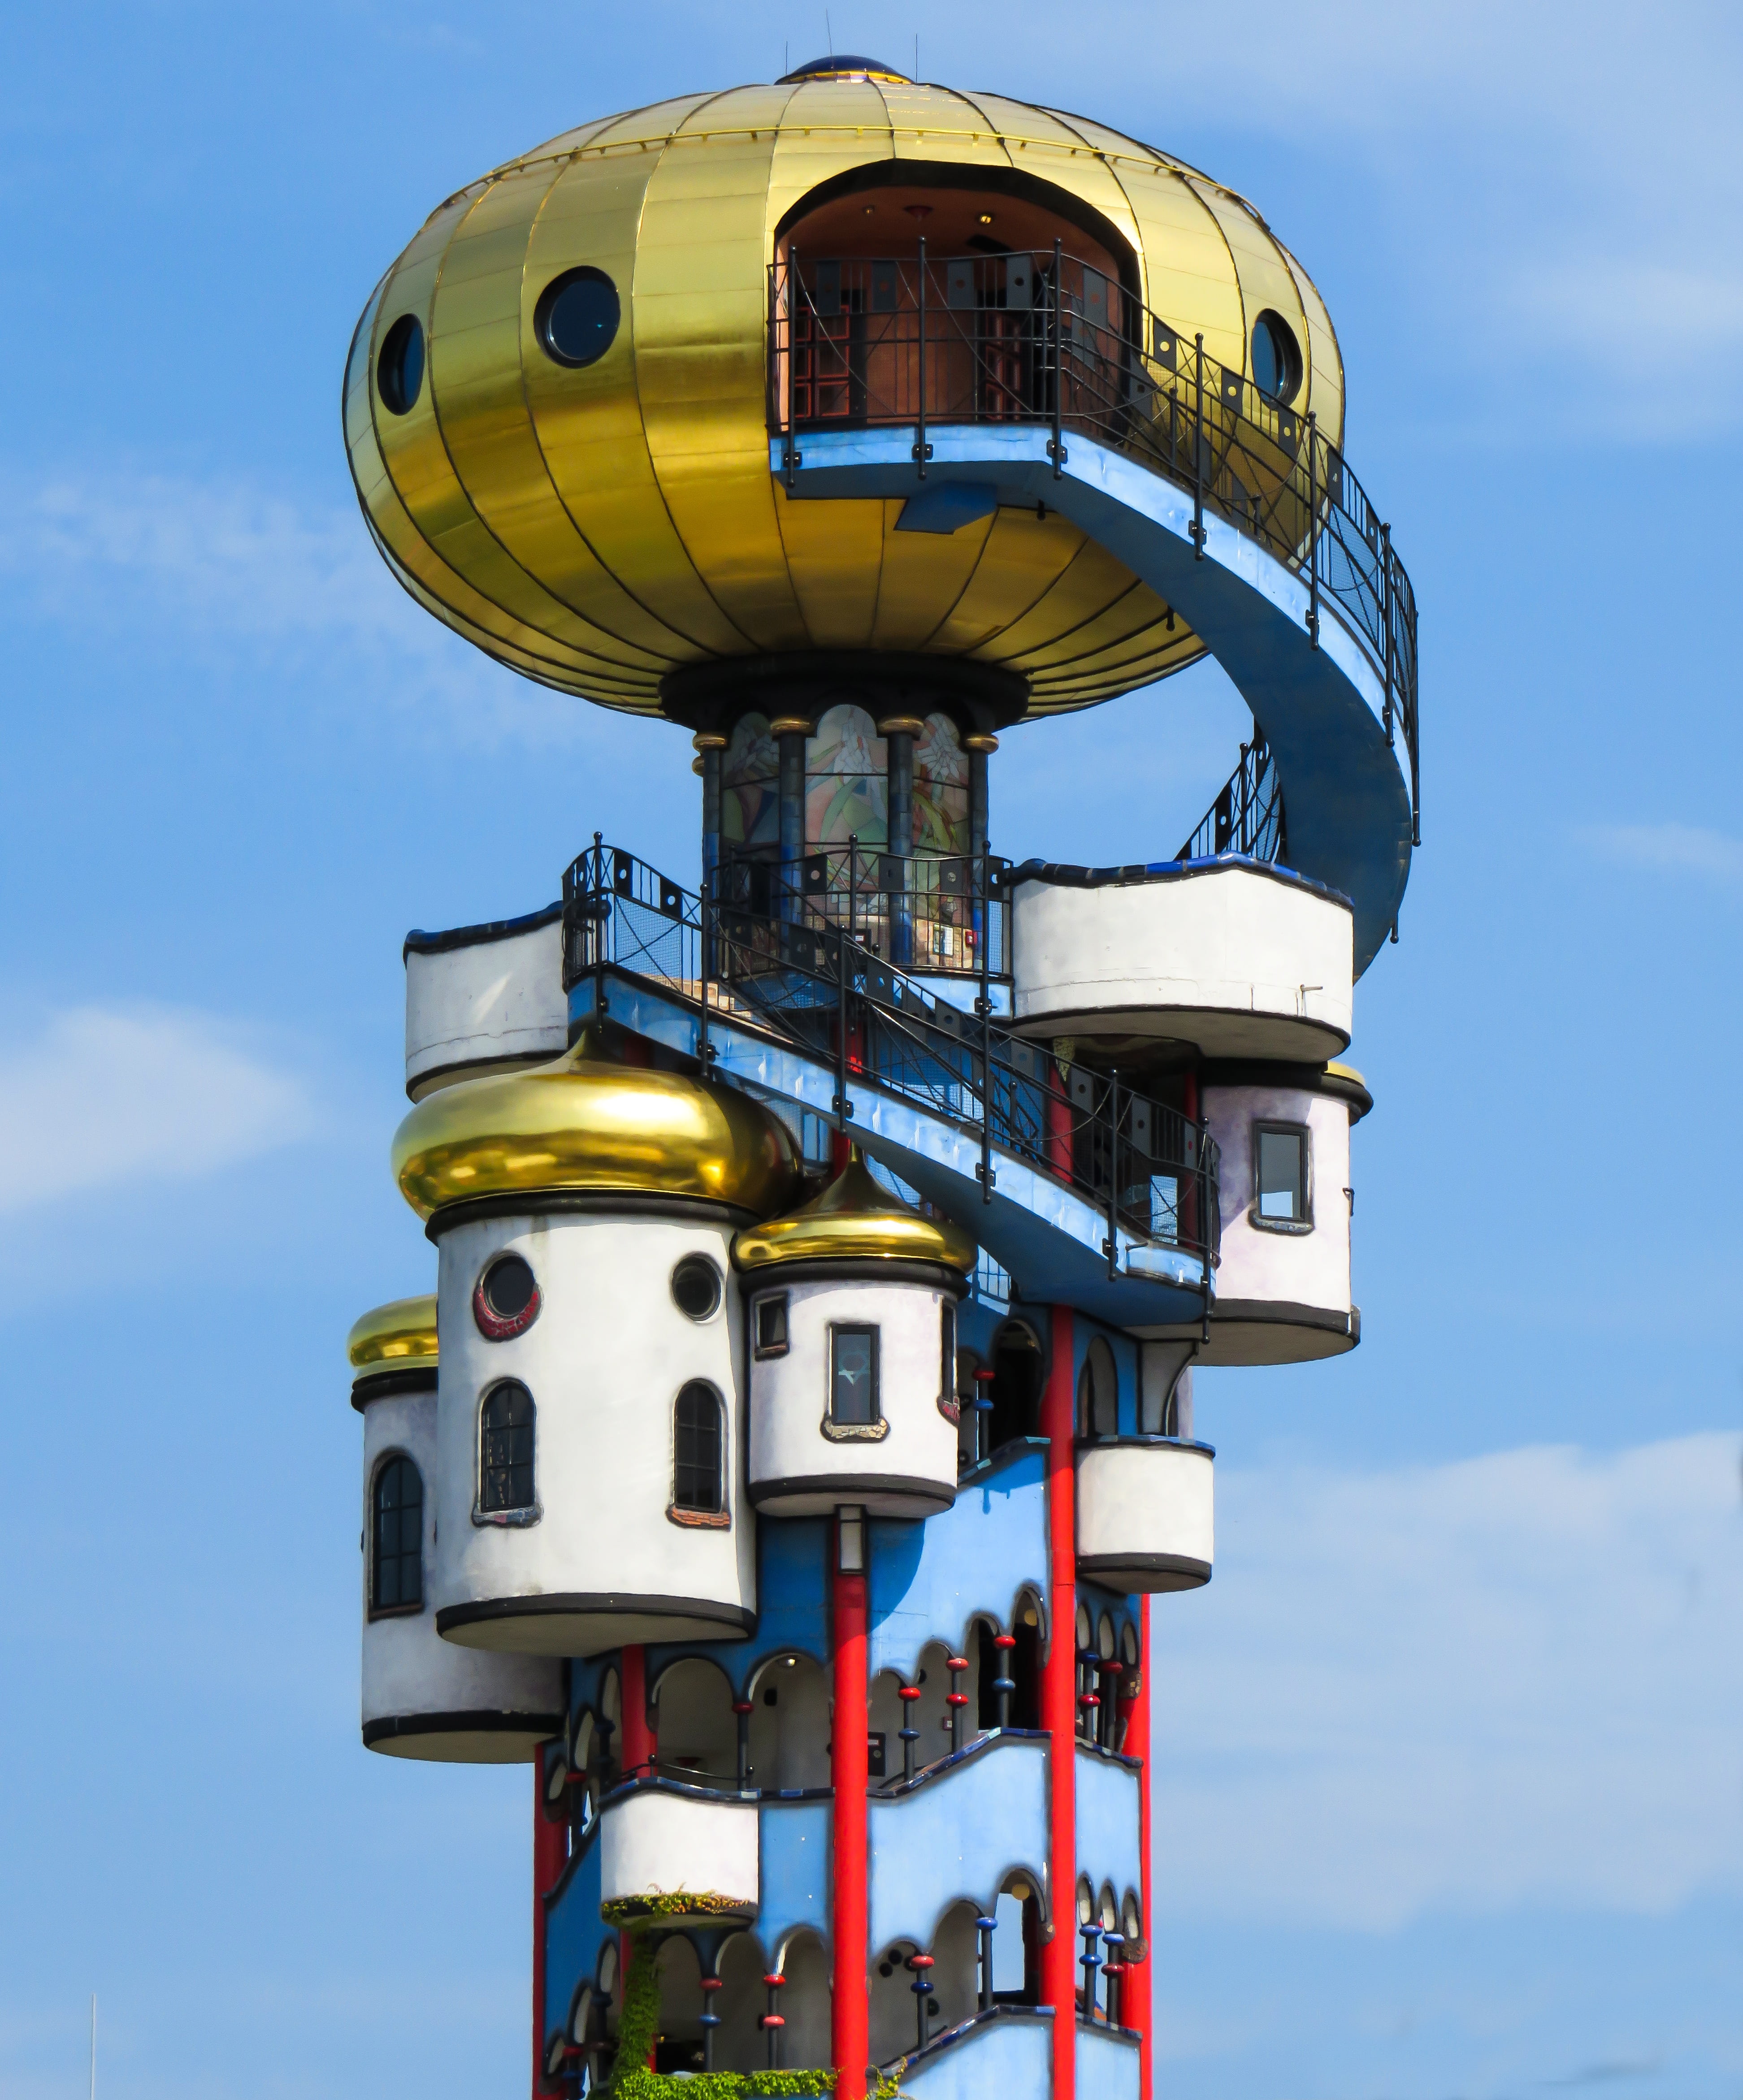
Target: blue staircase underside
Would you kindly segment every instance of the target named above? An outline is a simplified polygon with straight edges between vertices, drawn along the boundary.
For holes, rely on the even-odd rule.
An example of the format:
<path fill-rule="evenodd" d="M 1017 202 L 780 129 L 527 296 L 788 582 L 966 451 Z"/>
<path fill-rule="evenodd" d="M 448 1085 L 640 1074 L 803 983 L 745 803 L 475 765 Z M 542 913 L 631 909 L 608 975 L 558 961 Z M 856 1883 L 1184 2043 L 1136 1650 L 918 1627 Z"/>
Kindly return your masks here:
<path fill-rule="evenodd" d="M 994 1147 L 991 1201 L 982 1201 L 978 1133 L 881 1088 L 867 1075 L 849 1075 L 849 1128 L 865 1151 L 965 1229 L 1033 1300 L 1069 1303 L 1109 1325 L 1130 1331 L 1198 1321 L 1205 1311 L 1207 1266 L 1198 1255 L 1138 1238 L 1119 1226 L 1110 1275 L 1108 1214 L 1052 1176 Z M 750 1091 L 832 1120 L 837 1079 L 834 1067 L 739 1020 L 711 1012 L 708 1038 L 713 1070 Z M 696 1057 L 701 1049 L 699 1008 L 677 987 L 607 969 L 606 1004 L 611 1020 L 686 1054 Z M 589 974 L 570 993 L 571 1028 L 596 1013 L 600 977 Z"/>
<path fill-rule="evenodd" d="M 1385 681 L 1331 599 L 1320 598 L 1320 646 L 1312 643 L 1308 584 L 1233 525 L 1206 511 L 1202 559 L 1192 540 L 1192 493 L 1079 432 L 1070 433 L 1062 473 L 1057 478 L 1043 426 L 929 426 L 926 487 L 978 483 L 1004 505 L 1057 509 L 1123 563 L 1187 621 L 1241 692 L 1274 752 L 1286 807 L 1291 865 L 1352 900 L 1357 974 L 1371 961 L 1396 920 L 1409 874 L 1413 827 L 1409 785 L 1385 732 Z M 885 499 L 913 496 L 918 488 L 911 428 L 803 432 L 789 488 L 794 499 Z M 785 440 L 770 439 L 770 471 L 785 476 Z"/>

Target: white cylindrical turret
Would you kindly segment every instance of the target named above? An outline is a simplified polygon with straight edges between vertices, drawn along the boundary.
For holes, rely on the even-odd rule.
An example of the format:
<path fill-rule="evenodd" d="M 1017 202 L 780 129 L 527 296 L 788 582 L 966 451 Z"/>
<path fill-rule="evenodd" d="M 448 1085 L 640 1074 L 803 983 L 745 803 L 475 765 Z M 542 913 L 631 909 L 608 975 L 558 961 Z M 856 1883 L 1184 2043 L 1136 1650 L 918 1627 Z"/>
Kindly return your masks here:
<path fill-rule="evenodd" d="M 745 1295 L 750 1341 L 750 1499 L 761 1511 L 791 1517 L 858 1504 L 874 1515 L 919 1520 L 953 1503 L 958 1470 L 955 1312 L 975 1257 L 973 1244 L 955 1228 L 923 1216 L 880 1188 L 857 1154 L 820 1197 L 790 1215 L 739 1233 L 732 1251 Z"/>
<path fill-rule="evenodd" d="M 757 1606 L 754 1518 L 744 1492 L 745 1437 L 740 1300 L 728 1281 L 733 1233 L 789 1201 L 799 1185 L 796 1154 L 783 1124 L 735 1088 L 711 1083 L 620 1029 L 596 1023 L 565 1058 L 523 1074 L 463 1082 L 430 1096 L 405 1119 L 395 1151 L 400 1185 L 438 1244 L 442 1365 L 438 1430 L 439 1519 L 430 1585 L 439 1633 L 466 1647 L 571 1657 L 632 1642 L 736 1638 L 754 1628 Z"/>
<path fill-rule="evenodd" d="M 437 1497 L 437 1308 L 434 1296 L 384 1305 L 359 1320 L 350 1335 L 353 1404 L 364 1416 L 362 1734 L 365 1746 L 388 1754 L 436 1761 L 484 1763 L 529 1761 L 563 1726 L 561 1665 L 547 1658 L 467 1652 L 439 1638 L 430 1587 Z"/>

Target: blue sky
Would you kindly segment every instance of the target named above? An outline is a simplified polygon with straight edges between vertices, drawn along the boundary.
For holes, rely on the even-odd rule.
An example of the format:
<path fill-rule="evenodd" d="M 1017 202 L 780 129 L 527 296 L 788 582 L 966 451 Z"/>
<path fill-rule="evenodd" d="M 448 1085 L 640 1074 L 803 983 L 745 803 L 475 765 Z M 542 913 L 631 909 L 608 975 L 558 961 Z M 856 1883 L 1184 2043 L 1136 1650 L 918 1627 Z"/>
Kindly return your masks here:
<path fill-rule="evenodd" d="M 1346 351 L 1351 459 L 1392 523 L 1423 605 L 1424 831 L 1402 929 L 1360 987 L 1355 1049 L 1379 1104 L 1355 1139 L 1360 1351 L 1335 1365 L 1202 1379 L 1200 1421 L 1220 1448 L 1217 1578 L 1158 1608 L 1159 2094 L 1199 2100 L 1511 2100 L 1594 2085 L 1626 2100 L 1734 2100 L 1743 2087 L 1743 1361 L 1736 1087 L 1743 867 L 1732 488 L 1743 459 L 1740 20 L 1721 6 L 1333 5 L 1295 20 L 1088 2 L 1071 9 L 835 7 L 833 38 L 949 81 L 1092 112 L 1202 165 L 1255 201 L 1323 287 Z M 823 12 L 647 3 L 622 16 L 533 7 L 13 7 L 0 104 L 7 238 L 1 250 L 0 1288 L 11 1504 L 0 1537 L 0 2089 L 25 2100 L 83 2091 L 87 1993 L 99 1992 L 108 2096 L 523 2093 L 528 1856 L 526 1775 L 427 1770 L 366 1756 L 355 1740 L 357 1424 L 346 1402 L 342 1338 L 359 1309 L 431 1282 L 432 1256 L 386 1170 L 399 1093 L 402 933 L 536 907 L 596 825 L 687 876 L 695 822 L 682 739 L 517 684 L 412 610 L 380 569 L 355 514 L 337 430 L 340 360 L 368 288 L 435 201 L 492 163 L 587 116 L 777 72 L 826 44 Z M 1208 668 L 1065 723 L 1008 737 L 994 774 L 994 845 L 1015 855 L 1120 861 L 1169 849 L 1228 772 L 1244 717 Z"/>

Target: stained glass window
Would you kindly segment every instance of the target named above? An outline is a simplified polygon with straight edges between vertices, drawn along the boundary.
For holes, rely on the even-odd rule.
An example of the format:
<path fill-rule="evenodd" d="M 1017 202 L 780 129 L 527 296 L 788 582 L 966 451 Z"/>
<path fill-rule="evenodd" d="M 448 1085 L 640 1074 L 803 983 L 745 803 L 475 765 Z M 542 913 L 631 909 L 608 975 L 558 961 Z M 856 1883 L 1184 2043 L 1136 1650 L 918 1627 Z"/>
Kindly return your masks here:
<path fill-rule="evenodd" d="M 752 712 L 739 719 L 721 761 L 721 840 L 723 853 L 741 853 L 757 847 L 779 845 L 779 751 L 766 717 Z"/>
<path fill-rule="evenodd" d="M 816 735 L 807 740 L 805 837 L 807 846 L 844 845 L 856 835 L 862 847 L 882 848 L 888 844 L 888 760 L 886 740 L 877 735 L 872 717 L 863 708 L 843 702 L 827 709 L 818 721 Z"/>
<path fill-rule="evenodd" d="M 961 745 L 955 724 L 947 715 L 935 712 L 926 718 L 924 735 L 916 739 L 914 756 L 913 805 L 914 852 L 917 854 L 964 855 L 970 850 L 969 757 Z"/>

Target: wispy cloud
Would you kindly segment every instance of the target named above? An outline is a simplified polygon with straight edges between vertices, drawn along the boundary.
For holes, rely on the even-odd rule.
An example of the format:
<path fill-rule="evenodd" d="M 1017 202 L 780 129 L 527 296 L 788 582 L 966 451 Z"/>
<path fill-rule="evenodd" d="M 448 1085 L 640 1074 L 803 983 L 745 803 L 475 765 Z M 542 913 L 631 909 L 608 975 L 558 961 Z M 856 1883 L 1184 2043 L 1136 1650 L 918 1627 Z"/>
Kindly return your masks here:
<path fill-rule="evenodd" d="M 1710 1433 L 1598 1457 L 1568 1449 L 1528 1449 L 1450 1465 L 1359 1476 L 1295 1468 L 1229 1472 L 1219 1483 L 1218 1572 L 1208 1590 L 1155 1612 L 1162 1843 L 1172 1903 L 1182 1914 L 1386 1929 L 1430 1908 L 1485 1911 L 1557 1902 L 1657 1914 L 1705 1890 L 1743 1890 L 1743 1533 L 1737 1436 Z"/>
<path fill-rule="evenodd" d="M 1655 825 L 1614 825 L 1584 827 L 1581 835 L 1600 855 L 1621 864 L 1699 876 L 1728 885 L 1743 882 L 1743 841 L 1707 827 L 1670 822 Z"/>
<path fill-rule="evenodd" d="M 55 1013 L 29 1039 L 0 1046 L 0 1213 L 19 1213 L 62 1199 L 154 1176 L 176 1181 L 200 1178 L 304 1136 L 313 1123 L 312 1105 L 302 1081 L 260 1054 L 236 1028 L 208 1012 L 136 1004 L 123 1008 L 83 1007 Z"/>

